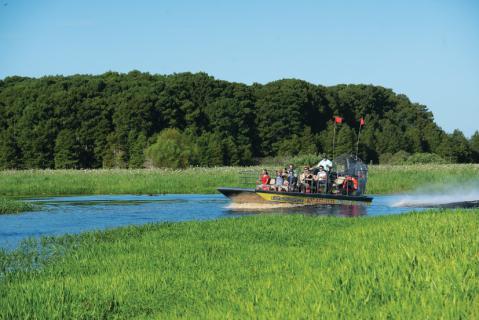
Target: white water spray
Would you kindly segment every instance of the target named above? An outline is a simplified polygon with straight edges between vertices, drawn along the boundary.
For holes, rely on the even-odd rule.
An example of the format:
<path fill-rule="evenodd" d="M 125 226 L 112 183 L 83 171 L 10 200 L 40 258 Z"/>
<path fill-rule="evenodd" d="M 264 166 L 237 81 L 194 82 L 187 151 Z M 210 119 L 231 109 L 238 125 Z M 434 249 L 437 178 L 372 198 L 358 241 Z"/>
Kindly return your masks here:
<path fill-rule="evenodd" d="M 429 186 L 420 188 L 413 193 L 405 196 L 390 205 L 394 207 L 413 207 L 434 206 L 438 206 L 453 203 L 479 200 L 479 179 L 478 181 L 454 182 L 446 184 Z"/>

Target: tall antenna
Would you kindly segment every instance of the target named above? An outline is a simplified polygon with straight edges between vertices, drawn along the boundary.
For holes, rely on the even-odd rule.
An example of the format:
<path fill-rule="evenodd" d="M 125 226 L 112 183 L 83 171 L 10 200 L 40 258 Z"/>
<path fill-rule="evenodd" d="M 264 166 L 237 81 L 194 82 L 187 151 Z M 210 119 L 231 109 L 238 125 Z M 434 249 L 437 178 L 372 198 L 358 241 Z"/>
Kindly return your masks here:
<path fill-rule="evenodd" d="M 335 144 L 336 126 L 337 124 L 341 124 L 343 120 L 344 119 L 338 116 L 335 116 L 334 122 L 333 137 L 333 155 L 332 159 L 334 162 L 335 154 Z"/>
<path fill-rule="evenodd" d="M 356 150 L 356 160 L 358 157 L 359 143 L 360 139 L 360 135 L 362 126 L 365 124 L 364 118 L 362 117 L 361 116 L 359 123 L 358 136 Z"/>
<path fill-rule="evenodd" d="M 332 160 L 334 161 L 335 153 L 335 142 L 336 126 L 336 122 L 334 123 L 333 136 L 333 141 L 332 146 L 333 144 Z"/>

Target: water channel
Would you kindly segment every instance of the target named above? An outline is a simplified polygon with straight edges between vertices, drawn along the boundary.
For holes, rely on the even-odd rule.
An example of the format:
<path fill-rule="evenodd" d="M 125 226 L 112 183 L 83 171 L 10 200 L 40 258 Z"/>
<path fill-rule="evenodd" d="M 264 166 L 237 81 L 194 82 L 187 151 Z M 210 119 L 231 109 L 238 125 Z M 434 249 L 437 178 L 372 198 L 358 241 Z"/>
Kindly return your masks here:
<path fill-rule="evenodd" d="M 360 216 L 365 217 L 398 214 L 415 210 L 422 210 L 421 208 L 401 207 L 390 206 L 397 200 L 399 196 L 374 196 L 374 202 L 369 206 L 329 206 L 307 207 L 265 207 L 253 208 L 249 206 L 232 206 L 229 200 L 222 195 L 217 194 L 207 195 L 159 195 L 155 196 L 141 195 L 105 195 L 58 197 L 31 199 L 27 200 L 41 205 L 37 211 L 8 215 L 0 215 L 0 247 L 9 250 L 13 249 L 24 239 L 32 237 L 53 236 L 78 233 L 93 230 L 100 230 L 122 226 L 161 222 L 195 221 L 237 217 L 253 214 L 298 214 L 319 215 Z"/>

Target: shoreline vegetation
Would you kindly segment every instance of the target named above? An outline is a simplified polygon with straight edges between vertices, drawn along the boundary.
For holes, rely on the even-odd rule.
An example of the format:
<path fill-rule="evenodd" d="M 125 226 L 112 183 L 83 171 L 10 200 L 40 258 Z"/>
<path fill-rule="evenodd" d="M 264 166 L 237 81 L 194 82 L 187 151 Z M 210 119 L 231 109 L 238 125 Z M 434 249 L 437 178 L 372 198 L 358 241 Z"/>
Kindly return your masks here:
<path fill-rule="evenodd" d="M 342 84 L 331 86 L 316 85 L 299 79 L 284 79 L 262 84 L 256 83 L 249 85 L 216 79 L 205 73 L 179 73 L 163 75 L 132 71 L 127 73 L 108 72 L 98 75 L 49 76 L 37 78 L 14 76 L 0 79 L 0 169 L 139 168 L 150 162 L 159 167 L 216 166 L 251 165 L 256 159 L 281 155 L 316 154 L 342 154 L 355 149 L 360 127 L 359 156 L 363 161 L 378 163 L 401 160 L 417 154 L 434 154 L 435 160 L 459 163 L 479 162 L 479 130 L 467 138 L 458 128 L 449 134 L 437 125 L 427 106 L 410 101 L 408 97 L 381 86 L 358 84 Z M 335 149 L 331 142 L 335 137 Z"/>
<path fill-rule="evenodd" d="M 439 210 L 365 219 L 340 219 L 333 217 L 311 217 L 303 215 L 263 215 L 213 221 L 151 224 L 58 237 L 52 237 L 26 243 L 13 253 L 0 252 L 0 318 L 269 318 L 402 318 L 418 319 L 431 318 L 468 319 L 479 318 L 479 281 L 476 270 L 479 263 L 479 210 Z M 49 259 L 43 260 L 41 251 L 49 254 Z"/>
<path fill-rule="evenodd" d="M 0 171 L 0 197 L 24 197 L 97 194 L 136 194 L 215 193 L 217 187 L 223 186 L 230 187 L 236 186 L 253 188 L 262 167 L 226 167 L 204 168 L 200 167 L 181 170 L 163 169 L 115 169 L 81 170 L 10 170 Z M 401 193 L 423 188 L 451 185 L 458 183 L 463 185 L 479 176 L 479 164 L 430 164 L 426 165 L 373 165 L 369 167 L 368 194 L 380 194 Z M 281 167 L 271 165 L 266 168 L 273 170 Z M 248 172 L 243 178 L 239 172 Z"/>
<path fill-rule="evenodd" d="M 15 200 L 3 197 L 0 197 L 0 214 L 11 214 L 34 210 L 35 206 L 34 204 L 22 201 Z"/>

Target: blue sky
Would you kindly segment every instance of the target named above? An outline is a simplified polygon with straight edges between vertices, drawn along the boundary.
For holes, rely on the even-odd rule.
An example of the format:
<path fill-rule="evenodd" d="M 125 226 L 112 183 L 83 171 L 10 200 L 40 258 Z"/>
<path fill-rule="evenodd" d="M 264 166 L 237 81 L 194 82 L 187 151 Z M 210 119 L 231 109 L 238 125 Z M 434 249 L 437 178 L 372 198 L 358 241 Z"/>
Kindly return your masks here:
<path fill-rule="evenodd" d="M 109 70 L 125 72 L 135 69 L 146 72 L 165 74 L 188 71 L 195 72 L 204 71 L 216 78 L 250 84 L 254 82 L 264 83 L 283 78 L 299 78 L 316 84 L 361 83 L 380 85 L 409 96 L 412 101 L 424 104 L 434 113 L 437 123 L 449 133 L 457 127 L 469 137 L 479 126 L 479 1 L 468 0 L 448 1 L 320 1 L 94 1 L 0 0 L 0 78 L 13 75 L 34 76 L 83 73 L 98 74 Z"/>

